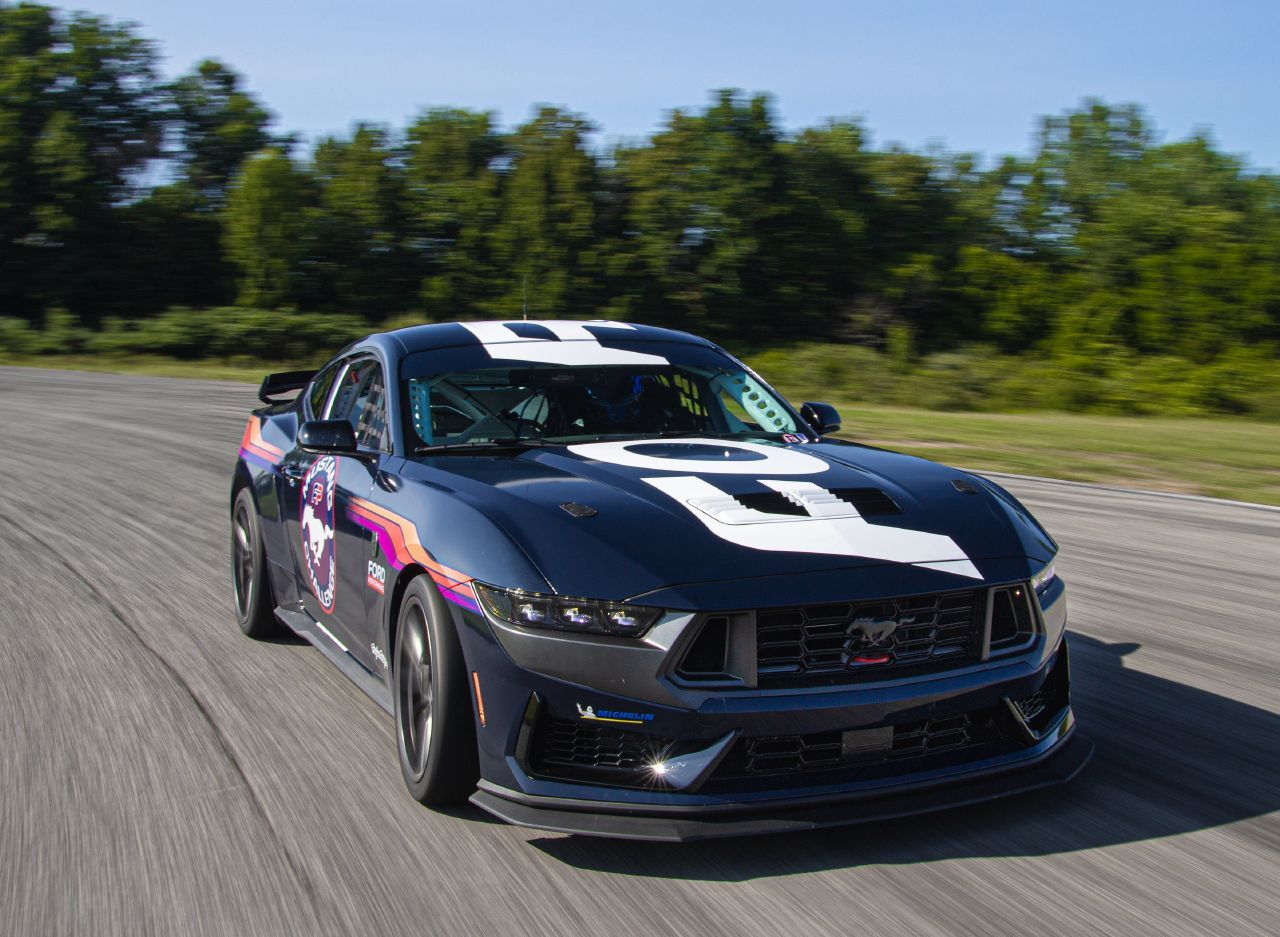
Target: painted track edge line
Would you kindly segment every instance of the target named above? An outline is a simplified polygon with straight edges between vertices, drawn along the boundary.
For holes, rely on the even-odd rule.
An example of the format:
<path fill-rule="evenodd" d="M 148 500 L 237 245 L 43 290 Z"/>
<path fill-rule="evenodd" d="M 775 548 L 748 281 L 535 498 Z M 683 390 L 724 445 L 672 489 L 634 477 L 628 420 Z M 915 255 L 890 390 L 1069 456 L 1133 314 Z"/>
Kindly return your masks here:
<path fill-rule="evenodd" d="M 1198 502 L 1251 509 L 1280 514 L 1280 506 L 1201 495 L 1133 488 L 1048 477 L 978 469 L 955 466 L 960 470 L 983 476 L 1040 482 L 1070 487 L 1074 487 L 1126 494 L 1145 495 L 1168 499 Z"/>

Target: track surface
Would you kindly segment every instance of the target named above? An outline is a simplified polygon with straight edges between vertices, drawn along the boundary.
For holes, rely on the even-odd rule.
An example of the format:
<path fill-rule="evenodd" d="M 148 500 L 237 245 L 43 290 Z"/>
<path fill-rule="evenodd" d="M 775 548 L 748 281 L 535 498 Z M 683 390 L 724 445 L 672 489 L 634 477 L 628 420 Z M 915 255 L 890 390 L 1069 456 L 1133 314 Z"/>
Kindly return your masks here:
<path fill-rule="evenodd" d="M 1031 481 L 1009 481 L 1064 545 L 1059 569 L 1069 583 L 1077 714 L 1098 750 L 1085 774 L 1070 788 L 917 819 L 834 831 L 673 847 L 568 837 L 506 827 L 468 808 L 447 815 L 419 807 L 402 791 L 388 718 L 305 643 L 255 643 L 240 636 L 232 617 L 227 551 L 227 475 L 254 394 L 244 385 L 0 368 L 0 562 L 8 595 L 0 606 L 0 934 L 641 934 L 645 935 L 901 933 L 1276 934 L 1280 929 L 1280 512 Z"/>

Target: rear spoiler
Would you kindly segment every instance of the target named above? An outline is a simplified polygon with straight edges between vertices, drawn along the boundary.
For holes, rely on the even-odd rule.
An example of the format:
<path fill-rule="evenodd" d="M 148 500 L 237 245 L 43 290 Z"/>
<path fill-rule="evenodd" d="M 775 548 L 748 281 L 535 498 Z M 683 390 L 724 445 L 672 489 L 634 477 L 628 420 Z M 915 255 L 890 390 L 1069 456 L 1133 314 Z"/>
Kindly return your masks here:
<path fill-rule="evenodd" d="M 273 399 L 275 395 L 302 390 L 318 372 L 314 370 L 300 371 L 284 372 L 267 375 L 262 381 L 258 394 L 260 400 L 266 404 L 278 404 L 286 401 Z"/>

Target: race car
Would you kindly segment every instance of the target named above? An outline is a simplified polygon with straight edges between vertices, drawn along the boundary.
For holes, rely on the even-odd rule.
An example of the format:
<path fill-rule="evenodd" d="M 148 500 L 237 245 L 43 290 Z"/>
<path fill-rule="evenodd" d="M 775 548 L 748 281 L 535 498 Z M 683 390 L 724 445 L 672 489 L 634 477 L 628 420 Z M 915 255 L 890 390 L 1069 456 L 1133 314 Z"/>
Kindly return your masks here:
<path fill-rule="evenodd" d="M 1091 755 L 1071 711 L 1064 582 L 1054 573 L 1058 545 L 1019 501 L 990 479 L 918 458 L 834 438 L 841 420 L 832 406 L 807 402 L 797 410 L 732 354 L 691 334 L 612 321 L 497 321 L 429 324 L 369 336 L 343 349 L 320 371 L 269 375 L 244 432 L 230 490 L 233 589 L 240 628 L 257 639 L 286 627 L 315 646 L 394 718 L 398 760 L 409 794 L 426 805 L 470 802 L 507 822 L 562 832 L 672 841 L 847 824 L 981 801 L 1071 780 Z"/>

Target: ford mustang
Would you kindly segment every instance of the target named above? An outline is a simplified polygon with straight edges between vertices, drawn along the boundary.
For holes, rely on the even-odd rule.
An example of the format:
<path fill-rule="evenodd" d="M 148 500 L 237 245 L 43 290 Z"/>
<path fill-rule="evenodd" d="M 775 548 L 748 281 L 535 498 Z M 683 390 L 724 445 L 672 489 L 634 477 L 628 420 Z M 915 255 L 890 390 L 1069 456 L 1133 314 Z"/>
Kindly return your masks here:
<path fill-rule="evenodd" d="M 314 645 L 392 716 L 402 776 L 411 795 L 427 805 L 469 801 L 508 822 L 551 830 L 641 839 L 682 840 L 853 823 L 976 802 L 1068 781 L 1086 764 L 1092 745 L 1077 733 L 1070 703 L 1065 586 L 1055 572 L 1056 543 L 1017 499 L 986 478 L 925 460 L 833 438 L 839 415 L 821 402 L 794 408 L 749 368 L 713 343 L 681 332 L 608 321 L 434 323 L 370 336 L 344 349 L 320 371 L 269 375 L 244 432 L 230 490 L 232 577 L 237 617 L 245 634 L 265 638 L 284 626 Z"/>

